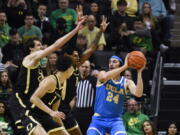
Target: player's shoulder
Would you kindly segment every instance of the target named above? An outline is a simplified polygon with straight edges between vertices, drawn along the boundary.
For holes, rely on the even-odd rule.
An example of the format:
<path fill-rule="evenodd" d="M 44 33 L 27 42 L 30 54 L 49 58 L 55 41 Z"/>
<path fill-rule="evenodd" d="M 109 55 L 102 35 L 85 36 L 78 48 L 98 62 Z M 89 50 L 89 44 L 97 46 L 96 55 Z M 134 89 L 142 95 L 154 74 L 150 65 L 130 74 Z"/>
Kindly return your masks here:
<path fill-rule="evenodd" d="M 37 66 L 39 63 L 36 58 L 36 56 L 41 55 L 39 54 L 43 51 L 41 50 L 34 52 L 24 57 L 22 64 L 26 67 L 29 68 L 33 67 L 32 68 Z"/>
<path fill-rule="evenodd" d="M 42 87 L 46 89 L 48 89 L 48 91 L 53 91 L 55 89 L 57 82 L 56 81 L 56 77 L 55 79 L 54 75 L 52 75 L 45 77 L 40 83 L 40 87 Z"/>
<path fill-rule="evenodd" d="M 99 76 L 105 74 L 107 72 L 105 70 L 101 70 L 98 75 Z"/>
<path fill-rule="evenodd" d="M 48 83 L 52 84 L 56 83 L 56 79 L 54 75 L 50 75 L 46 77 L 40 82 L 43 83 Z"/>
<path fill-rule="evenodd" d="M 102 70 L 100 71 L 99 72 L 97 77 L 99 81 L 100 78 L 101 79 L 105 74 L 106 76 L 106 71 Z"/>

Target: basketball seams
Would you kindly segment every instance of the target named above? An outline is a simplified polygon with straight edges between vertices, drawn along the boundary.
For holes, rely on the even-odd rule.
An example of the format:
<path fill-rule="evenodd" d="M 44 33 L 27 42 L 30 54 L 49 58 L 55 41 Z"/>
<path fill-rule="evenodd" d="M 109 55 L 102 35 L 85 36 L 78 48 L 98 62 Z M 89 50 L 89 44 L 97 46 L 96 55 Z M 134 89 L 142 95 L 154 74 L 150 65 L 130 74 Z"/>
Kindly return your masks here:
<path fill-rule="evenodd" d="M 132 51 L 129 55 L 128 59 L 128 63 L 129 67 L 133 68 L 138 69 L 142 68 L 146 60 L 146 59 L 143 53 L 139 51 Z"/>

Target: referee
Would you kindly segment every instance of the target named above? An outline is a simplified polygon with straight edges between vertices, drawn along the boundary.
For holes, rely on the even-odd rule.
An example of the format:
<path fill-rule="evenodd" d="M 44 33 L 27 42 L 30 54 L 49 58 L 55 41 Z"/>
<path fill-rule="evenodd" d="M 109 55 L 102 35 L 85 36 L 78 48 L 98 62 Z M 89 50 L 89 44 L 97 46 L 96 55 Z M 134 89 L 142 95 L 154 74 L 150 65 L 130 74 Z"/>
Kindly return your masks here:
<path fill-rule="evenodd" d="M 95 77 L 91 76 L 90 75 L 90 70 L 91 72 L 90 65 L 90 61 L 86 60 L 79 68 L 80 74 L 81 79 L 80 80 L 78 83 L 78 85 L 76 91 L 76 103 L 75 116 L 78 123 L 83 134 L 84 135 L 85 135 L 91 121 L 91 118 L 94 112 L 93 110 L 95 95 L 96 83 L 97 79 Z"/>

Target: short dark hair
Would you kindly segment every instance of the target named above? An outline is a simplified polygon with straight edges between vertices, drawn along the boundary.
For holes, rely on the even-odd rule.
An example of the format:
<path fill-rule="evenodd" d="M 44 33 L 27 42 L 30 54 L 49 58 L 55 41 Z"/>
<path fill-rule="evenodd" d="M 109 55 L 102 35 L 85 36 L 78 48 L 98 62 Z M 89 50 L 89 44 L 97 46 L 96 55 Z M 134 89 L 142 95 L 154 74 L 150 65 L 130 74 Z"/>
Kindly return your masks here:
<path fill-rule="evenodd" d="M 46 6 L 47 8 L 47 5 L 45 3 L 41 2 L 38 4 L 38 8 L 40 6 Z"/>
<path fill-rule="evenodd" d="M 58 71 L 65 71 L 70 67 L 72 66 L 72 59 L 68 56 L 64 55 L 60 55 L 59 54 L 58 59 L 56 63 L 56 67 Z"/>
<path fill-rule="evenodd" d="M 42 41 L 37 37 L 32 37 L 34 38 L 29 38 L 25 43 L 24 47 L 26 55 L 27 54 L 31 53 L 30 52 L 30 48 L 33 48 L 35 45 L 34 41 L 37 40 L 38 41 Z"/>
<path fill-rule="evenodd" d="M 75 49 L 72 51 L 77 51 L 79 55 L 80 59 L 82 56 L 83 51 L 79 46 L 75 46 Z"/>
<path fill-rule="evenodd" d="M 57 26 L 55 27 L 59 30 L 65 30 L 66 28 L 66 20 L 63 18 L 58 18 L 56 21 Z"/>
<path fill-rule="evenodd" d="M 64 55 L 66 53 L 70 55 L 72 55 L 74 51 L 77 51 L 80 58 L 81 58 L 83 51 L 80 47 L 76 45 L 74 48 L 67 48 L 63 50 Z"/>
<path fill-rule="evenodd" d="M 28 11 L 25 15 L 25 19 L 27 16 L 31 16 L 34 17 L 33 13 L 29 12 Z"/>
<path fill-rule="evenodd" d="M 18 32 L 16 28 L 12 28 L 9 32 L 9 35 L 12 36 L 17 34 Z"/>
<path fill-rule="evenodd" d="M 90 3 L 90 4 L 95 3 L 99 6 L 99 2 L 95 0 L 92 0 Z"/>
<path fill-rule="evenodd" d="M 117 5 L 118 6 L 122 5 L 127 6 L 127 4 L 126 0 L 118 0 Z"/>

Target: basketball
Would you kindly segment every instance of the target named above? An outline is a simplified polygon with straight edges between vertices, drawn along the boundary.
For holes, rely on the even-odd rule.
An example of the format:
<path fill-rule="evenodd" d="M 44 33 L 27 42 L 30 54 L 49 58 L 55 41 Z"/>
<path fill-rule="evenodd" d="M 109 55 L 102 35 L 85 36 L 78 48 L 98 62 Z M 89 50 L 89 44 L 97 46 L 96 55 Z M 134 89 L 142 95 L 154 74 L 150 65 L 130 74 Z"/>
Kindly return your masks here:
<path fill-rule="evenodd" d="M 129 53 L 128 60 L 128 66 L 135 69 L 139 69 L 142 68 L 146 61 L 146 59 L 144 55 L 141 51 L 133 51 Z"/>

